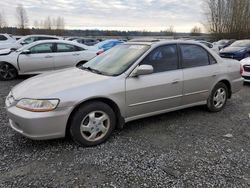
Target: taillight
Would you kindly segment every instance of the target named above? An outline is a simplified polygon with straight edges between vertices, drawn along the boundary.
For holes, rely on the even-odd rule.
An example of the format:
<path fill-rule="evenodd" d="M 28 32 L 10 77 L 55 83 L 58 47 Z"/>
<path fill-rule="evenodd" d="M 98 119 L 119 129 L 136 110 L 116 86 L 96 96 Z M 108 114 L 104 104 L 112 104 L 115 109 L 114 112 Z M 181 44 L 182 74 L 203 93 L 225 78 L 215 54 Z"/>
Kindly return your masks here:
<path fill-rule="evenodd" d="M 100 51 L 99 51 L 95 54 L 98 55 L 99 55 L 103 53 L 105 51 L 102 50 Z"/>
<path fill-rule="evenodd" d="M 242 65 L 240 65 L 240 73 L 241 75 L 244 71 L 244 69 Z"/>

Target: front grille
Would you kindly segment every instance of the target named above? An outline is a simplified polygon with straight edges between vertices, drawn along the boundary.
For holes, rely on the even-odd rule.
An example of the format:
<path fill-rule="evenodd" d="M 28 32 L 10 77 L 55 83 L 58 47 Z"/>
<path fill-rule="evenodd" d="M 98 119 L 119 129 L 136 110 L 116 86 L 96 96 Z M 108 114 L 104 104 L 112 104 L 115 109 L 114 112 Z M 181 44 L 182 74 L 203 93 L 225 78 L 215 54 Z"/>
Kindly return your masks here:
<path fill-rule="evenodd" d="M 243 67 L 245 72 L 250 72 L 250 65 L 244 65 Z"/>
<path fill-rule="evenodd" d="M 246 80 L 250 80 L 250 76 L 241 76 Z"/>

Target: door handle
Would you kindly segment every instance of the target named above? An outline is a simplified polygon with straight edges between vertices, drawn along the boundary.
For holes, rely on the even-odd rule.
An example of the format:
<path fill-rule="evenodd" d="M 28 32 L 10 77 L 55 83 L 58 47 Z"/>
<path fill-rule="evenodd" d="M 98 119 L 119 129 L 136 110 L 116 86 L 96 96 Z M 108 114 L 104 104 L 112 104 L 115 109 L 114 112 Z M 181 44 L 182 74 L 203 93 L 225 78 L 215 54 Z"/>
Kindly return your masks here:
<path fill-rule="evenodd" d="M 49 56 L 45 56 L 45 58 L 52 58 L 54 56 L 47 55 Z"/>
<path fill-rule="evenodd" d="M 72 54 L 75 56 L 81 55 L 79 54 Z"/>
<path fill-rule="evenodd" d="M 215 77 L 220 73 L 216 72 L 211 76 L 213 77 Z"/>
<path fill-rule="evenodd" d="M 174 80 L 173 79 L 172 84 L 177 84 L 181 81 L 179 80 L 175 79 L 177 80 Z"/>

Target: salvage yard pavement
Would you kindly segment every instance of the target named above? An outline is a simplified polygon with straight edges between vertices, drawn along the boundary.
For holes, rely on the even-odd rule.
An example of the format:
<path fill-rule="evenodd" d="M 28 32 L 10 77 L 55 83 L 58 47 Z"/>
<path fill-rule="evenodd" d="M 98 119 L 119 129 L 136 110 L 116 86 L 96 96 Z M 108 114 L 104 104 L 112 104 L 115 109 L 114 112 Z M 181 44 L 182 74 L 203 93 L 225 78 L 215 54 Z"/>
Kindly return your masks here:
<path fill-rule="evenodd" d="M 250 187 L 250 84 L 245 84 L 243 89 L 232 97 L 222 112 L 216 113 L 208 113 L 204 107 L 197 107 L 169 113 L 128 123 L 122 131 L 116 131 L 107 142 L 97 147 L 87 148 L 77 146 L 68 139 L 61 139 L 46 141 L 33 141 L 16 133 L 9 127 L 4 105 L 5 97 L 13 86 L 23 80 L 19 79 L 14 81 L 0 82 L 0 123 L 1 127 L 0 138 L 0 187 L 117 187 L 239 187 Z"/>

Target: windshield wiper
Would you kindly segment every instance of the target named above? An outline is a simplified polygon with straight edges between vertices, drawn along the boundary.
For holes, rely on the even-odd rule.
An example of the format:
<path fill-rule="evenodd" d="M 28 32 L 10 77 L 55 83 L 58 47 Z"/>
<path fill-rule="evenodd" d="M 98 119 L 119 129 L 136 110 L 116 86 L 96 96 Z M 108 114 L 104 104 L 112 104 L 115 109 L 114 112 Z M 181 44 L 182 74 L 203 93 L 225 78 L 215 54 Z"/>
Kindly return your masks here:
<path fill-rule="evenodd" d="M 80 67 L 81 69 L 90 71 L 91 72 L 99 74 L 104 75 L 104 73 L 98 70 L 94 69 L 90 67 L 85 67 L 84 66 Z"/>

